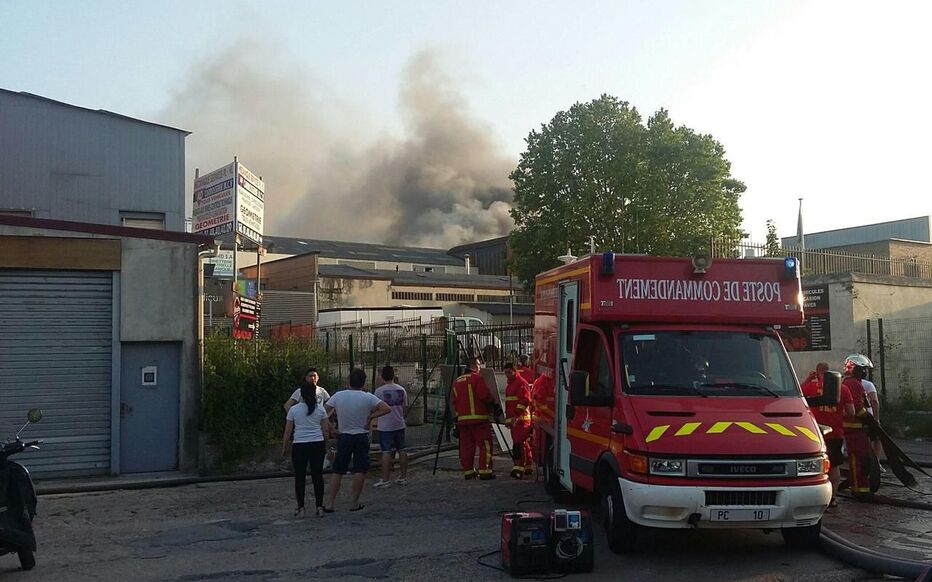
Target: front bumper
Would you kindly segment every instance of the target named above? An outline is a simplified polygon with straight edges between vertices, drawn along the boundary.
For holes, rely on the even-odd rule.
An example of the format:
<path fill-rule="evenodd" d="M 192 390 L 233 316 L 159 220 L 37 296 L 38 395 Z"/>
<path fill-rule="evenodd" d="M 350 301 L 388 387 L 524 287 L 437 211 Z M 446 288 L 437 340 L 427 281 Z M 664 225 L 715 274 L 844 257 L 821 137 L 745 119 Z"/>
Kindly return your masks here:
<path fill-rule="evenodd" d="M 667 486 L 638 483 L 619 478 L 620 485 L 627 514 L 630 519 L 639 525 L 661 528 L 685 528 L 690 527 L 732 529 L 772 529 L 809 526 L 819 521 L 831 499 L 831 484 L 827 482 L 817 485 L 743 488 L 739 487 L 691 486 Z M 756 493 L 764 491 L 776 493 L 772 504 L 738 505 L 706 505 L 706 491 L 737 493 L 743 492 Z"/>

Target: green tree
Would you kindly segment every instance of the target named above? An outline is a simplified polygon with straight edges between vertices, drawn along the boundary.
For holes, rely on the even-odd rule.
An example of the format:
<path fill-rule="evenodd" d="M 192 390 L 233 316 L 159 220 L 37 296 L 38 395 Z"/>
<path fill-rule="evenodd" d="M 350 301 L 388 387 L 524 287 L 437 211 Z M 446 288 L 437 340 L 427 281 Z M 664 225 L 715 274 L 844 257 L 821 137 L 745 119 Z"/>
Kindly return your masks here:
<path fill-rule="evenodd" d="M 745 189 L 744 184 L 730 176 L 730 163 L 724 156 L 724 148 L 712 136 L 699 134 L 684 126 L 675 127 L 666 110 L 658 111 L 645 122 L 634 106 L 605 94 L 592 102 L 575 104 L 526 137 L 527 147 L 512 175 L 515 193 L 512 215 L 517 225 L 510 238 L 513 274 L 531 283 L 537 273 L 558 265 L 557 257 L 569 248 L 576 254 L 589 252 L 588 236 L 594 236 L 598 249 L 661 255 L 689 255 L 708 244 L 710 237 L 735 240 L 742 236 L 738 197 Z"/>
<path fill-rule="evenodd" d="M 767 233 L 766 235 L 765 248 L 766 256 L 771 257 L 776 257 L 781 255 L 781 246 L 777 234 L 775 225 L 772 219 L 767 219 L 766 224 Z"/>

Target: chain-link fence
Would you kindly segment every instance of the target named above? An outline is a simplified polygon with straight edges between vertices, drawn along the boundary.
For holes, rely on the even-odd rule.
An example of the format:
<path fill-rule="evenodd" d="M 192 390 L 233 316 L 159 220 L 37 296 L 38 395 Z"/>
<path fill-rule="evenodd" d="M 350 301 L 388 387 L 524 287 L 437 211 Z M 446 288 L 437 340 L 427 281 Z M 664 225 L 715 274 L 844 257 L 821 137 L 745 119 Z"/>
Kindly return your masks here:
<path fill-rule="evenodd" d="M 932 318 L 910 318 L 906 319 L 884 319 L 868 320 L 866 328 L 866 354 L 873 362 L 872 378 L 884 400 L 905 410 L 932 410 Z"/>

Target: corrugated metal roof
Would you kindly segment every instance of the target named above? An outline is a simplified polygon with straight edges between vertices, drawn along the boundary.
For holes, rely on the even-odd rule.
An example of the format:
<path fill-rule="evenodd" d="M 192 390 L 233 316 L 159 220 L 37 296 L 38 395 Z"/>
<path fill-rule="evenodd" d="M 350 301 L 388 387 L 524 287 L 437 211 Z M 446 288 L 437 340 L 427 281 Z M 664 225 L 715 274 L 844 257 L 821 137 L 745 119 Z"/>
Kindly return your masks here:
<path fill-rule="evenodd" d="M 805 233 L 806 249 L 820 249 L 898 239 L 923 242 L 932 242 L 932 228 L 930 228 L 930 215 L 912 218 L 885 222 L 812 233 Z M 796 246 L 798 242 L 796 236 L 780 238 L 783 246 Z"/>
<path fill-rule="evenodd" d="M 379 244 L 273 236 L 263 236 L 264 243 L 271 253 L 279 254 L 300 255 L 316 252 L 322 256 L 329 258 L 422 264 L 427 265 L 440 265 L 463 266 L 464 260 L 449 255 L 445 249 L 396 246 Z"/>
<path fill-rule="evenodd" d="M 71 104 L 27 92 L 19 92 L 6 89 L 0 88 L 0 92 L 12 95 L 16 95 L 46 102 L 60 106 L 101 114 L 126 120 L 164 128 L 190 135 L 192 133 L 185 130 L 162 124 L 148 121 L 101 109 L 92 109 Z"/>

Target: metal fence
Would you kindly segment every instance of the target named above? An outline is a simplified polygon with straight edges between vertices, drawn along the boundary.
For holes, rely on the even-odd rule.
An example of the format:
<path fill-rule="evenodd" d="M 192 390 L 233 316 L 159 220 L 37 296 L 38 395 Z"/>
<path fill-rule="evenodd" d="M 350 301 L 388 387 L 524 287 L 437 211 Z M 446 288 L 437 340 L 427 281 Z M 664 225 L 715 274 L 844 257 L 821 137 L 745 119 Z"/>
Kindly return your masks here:
<path fill-rule="evenodd" d="M 882 398 L 907 410 L 932 410 L 932 318 L 891 319 L 867 320 L 865 353 L 875 364 L 870 378 L 877 386 Z"/>
<path fill-rule="evenodd" d="M 794 246 L 770 248 L 766 245 L 747 241 L 730 241 L 719 239 L 712 239 L 710 243 L 710 253 L 713 258 L 742 258 L 776 256 L 795 256 L 800 259 L 803 275 L 815 275 L 842 272 L 855 272 L 859 273 L 932 279 L 932 263 L 911 259 L 891 258 L 887 256 L 825 250 L 802 250 Z"/>

